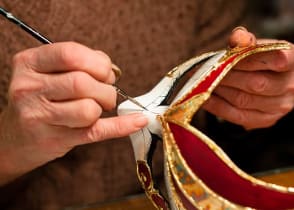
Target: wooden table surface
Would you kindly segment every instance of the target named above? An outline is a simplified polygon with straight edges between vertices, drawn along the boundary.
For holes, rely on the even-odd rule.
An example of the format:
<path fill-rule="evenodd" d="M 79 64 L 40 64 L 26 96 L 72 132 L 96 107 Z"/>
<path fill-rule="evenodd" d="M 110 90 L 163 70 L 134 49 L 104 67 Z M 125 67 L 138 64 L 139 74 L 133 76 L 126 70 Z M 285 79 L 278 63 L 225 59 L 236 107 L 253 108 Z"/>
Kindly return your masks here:
<path fill-rule="evenodd" d="M 91 206 L 84 207 L 74 208 L 67 209 L 70 210 L 155 210 L 155 209 L 151 203 L 144 194 L 139 194 L 141 195 L 132 196 L 119 200 L 100 204 L 96 204 Z M 285 186 L 290 186 L 294 187 L 294 169 L 290 169 L 288 170 L 280 171 L 276 171 L 269 173 L 257 174 L 258 178 L 265 181 Z"/>

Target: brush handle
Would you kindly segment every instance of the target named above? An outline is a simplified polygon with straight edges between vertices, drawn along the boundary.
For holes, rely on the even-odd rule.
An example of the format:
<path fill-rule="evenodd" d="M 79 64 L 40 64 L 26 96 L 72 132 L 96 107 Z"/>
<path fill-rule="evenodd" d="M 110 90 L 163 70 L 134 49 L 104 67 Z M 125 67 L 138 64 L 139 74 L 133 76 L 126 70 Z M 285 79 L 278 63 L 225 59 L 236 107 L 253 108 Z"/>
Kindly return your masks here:
<path fill-rule="evenodd" d="M 4 9 L 0 7 L 0 14 L 2 15 L 11 22 L 22 28 L 25 31 L 44 44 L 51 44 L 52 42 L 47 38 L 39 33 L 31 27 L 22 21 L 15 17 L 10 13 L 8 12 Z"/>
<path fill-rule="evenodd" d="M 53 42 L 49 40 L 49 39 L 42 35 L 34 29 L 22 21 L 15 17 L 10 13 L 1 7 L 0 8 L 0 14 L 6 18 L 8 20 L 21 28 L 39 41 L 44 44 L 52 44 Z M 126 99 L 131 101 L 131 102 L 144 109 L 147 110 L 144 106 L 143 106 L 137 101 L 133 98 L 131 97 L 119 88 L 120 87 L 114 86 L 116 89 L 117 93 L 118 93 Z M 117 67 L 114 65 L 112 65 L 115 73 L 116 71 L 117 73 Z"/>

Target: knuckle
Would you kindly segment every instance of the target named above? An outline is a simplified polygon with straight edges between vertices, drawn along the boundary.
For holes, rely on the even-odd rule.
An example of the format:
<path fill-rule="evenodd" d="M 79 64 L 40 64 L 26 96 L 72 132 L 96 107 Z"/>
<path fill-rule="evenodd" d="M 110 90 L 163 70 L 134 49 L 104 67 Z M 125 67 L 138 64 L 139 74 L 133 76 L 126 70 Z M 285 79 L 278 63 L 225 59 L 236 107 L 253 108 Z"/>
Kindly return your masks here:
<path fill-rule="evenodd" d="M 252 100 L 252 96 L 251 98 L 250 95 L 242 92 L 238 94 L 237 94 L 235 98 L 235 106 L 237 106 L 239 108 L 247 108 L 250 104 Z"/>
<path fill-rule="evenodd" d="M 40 99 L 38 106 L 38 108 L 36 112 L 36 116 L 39 120 L 44 121 L 50 121 L 57 122 L 61 120 L 64 117 L 60 115 L 56 108 L 57 107 L 52 104 L 54 103 L 52 103 L 44 98 L 45 99 Z"/>
<path fill-rule="evenodd" d="M 286 103 L 281 103 L 278 108 L 278 112 L 284 115 L 285 114 L 289 113 L 293 108 L 293 104 L 289 102 L 284 102 Z"/>
<path fill-rule="evenodd" d="M 252 78 L 251 82 L 249 82 L 249 87 L 253 92 L 257 93 L 261 93 L 265 92 L 268 88 L 269 84 L 269 79 L 263 74 L 257 74 L 253 77 Z"/>
<path fill-rule="evenodd" d="M 11 102 L 17 103 L 21 101 L 26 98 L 32 97 L 35 93 L 43 89 L 44 88 L 44 84 L 41 82 L 31 78 L 27 79 L 29 78 L 20 77 L 22 78 L 14 78 L 11 82 L 8 92 L 8 97 Z"/>
<path fill-rule="evenodd" d="M 99 72 L 101 81 L 108 83 L 109 77 L 110 79 L 111 72 L 107 69 L 103 67 L 100 67 L 100 74 Z"/>
<path fill-rule="evenodd" d="M 111 58 L 105 53 L 102 51 L 97 51 L 97 52 L 101 58 L 101 63 L 105 65 L 106 66 L 111 66 L 112 64 Z"/>
<path fill-rule="evenodd" d="M 31 111 L 31 110 L 23 108 L 24 109 L 19 110 L 19 115 L 21 120 L 24 122 L 28 123 L 29 126 L 30 124 L 31 126 L 32 122 L 36 121 L 36 114 L 32 112 Z"/>
<path fill-rule="evenodd" d="M 42 110 L 43 114 L 42 113 L 43 119 L 43 120 L 47 120 L 46 119 L 53 122 L 58 122 L 64 117 L 62 116 L 57 112 L 55 107 L 50 103 L 45 103 L 47 104 L 43 104 Z"/>
<path fill-rule="evenodd" d="M 18 64 L 23 62 L 26 58 L 26 54 L 24 52 L 20 52 L 16 54 L 15 54 L 12 59 L 12 65 L 14 66 L 18 66 Z"/>
<path fill-rule="evenodd" d="M 101 110 L 95 101 L 90 99 L 87 99 L 82 101 L 79 107 L 79 111 L 80 110 L 78 114 L 79 116 L 79 118 L 84 119 L 90 125 L 97 121 L 97 120 L 100 116 L 102 111 Z"/>
<path fill-rule="evenodd" d="M 90 77 L 87 73 L 79 71 L 75 71 L 77 72 L 71 72 L 73 73 L 69 74 L 69 84 L 72 84 L 72 89 L 73 93 L 77 93 L 80 94 L 82 90 L 82 87 L 86 85 L 84 84 L 89 84 Z"/>
<path fill-rule="evenodd" d="M 119 137 L 126 133 L 127 128 L 124 122 L 119 120 L 116 120 L 110 123 L 101 123 L 98 125 L 91 127 L 87 134 L 87 139 L 93 142 L 94 142 L 106 139 L 107 138 Z"/>
<path fill-rule="evenodd" d="M 97 51 L 97 55 L 98 54 L 100 59 L 99 60 L 99 65 L 100 65 L 99 67 L 101 78 L 103 81 L 108 81 L 111 76 L 111 74 L 113 74 L 111 69 L 112 63 L 111 59 L 110 58 L 108 55 L 101 51 Z"/>
<path fill-rule="evenodd" d="M 28 68 L 32 68 L 33 67 L 29 64 L 32 62 L 30 62 L 33 58 L 33 52 L 32 54 L 30 50 L 27 50 L 19 52 L 12 57 L 12 64 L 13 70 L 20 69 L 18 68 L 23 66 Z"/>
<path fill-rule="evenodd" d="M 27 106 L 28 107 L 23 107 L 18 110 L 19 115 L 19 119 L 21 123 L 21 124 L 25 126 L 25 130 L 30 131 L 30 130 L 34 130 L 38 124 L 42 119 L 41 118 L 40 110 L 33 110 L 31 107 Z"/>
<path fill-rule="evenodd" d="M 238 122 L 238 124 L 243 126 L 246 127 L 247 127 L 249 123 L 248 118 L 248 117 L 245 111 L 241 111 L 233 117 L 235 117 L 235 122 Z"/>
<path fill-rule="evenodd" d="M 106 128 L 104 128 L 104 127 L 100 125 L 99 127 L 97 126 L 95 126 L 91 127 L 87 133 L 87 141 L 96 142 L 104 139 L 105 137 L 106 139 Z"/>
<path fill-rule="evenodd" d="M 28 90 L 24 89 L 26 88 L 20 87 L 21 86 L 14 84 L 16 83 L 12 83 L 9 88 L 8 92 L 8 96 L 9 100 L 13 103 L 17 103 L 27 96 L 28 94 Z"/>
<path fill-rule="evenodd" d="M 60 60 L 63 64 L 63 65 L 74 68 L 77 68 L 79 65 L 80 60 L 76 58 L 80 57 L 76 54 L 79 52 L 82 45 L 79 44 L 75 42 L 67 42 L 60 45 L 59 49 L 59 53 L 58 55 Z"/>

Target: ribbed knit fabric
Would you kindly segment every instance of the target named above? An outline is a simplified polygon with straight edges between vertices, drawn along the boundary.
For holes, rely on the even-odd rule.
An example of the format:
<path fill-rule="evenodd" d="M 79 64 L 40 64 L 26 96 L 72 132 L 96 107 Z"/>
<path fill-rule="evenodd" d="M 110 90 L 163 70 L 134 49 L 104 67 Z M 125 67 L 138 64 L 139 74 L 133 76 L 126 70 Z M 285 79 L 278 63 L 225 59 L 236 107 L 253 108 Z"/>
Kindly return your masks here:
<path fill-rule="evenodd" d="M 123 71 L 123 75 L 118 85 L 132 96 L 140 95 L 150 89 L 168 70 L 197 53 L 209 50 L 215 50 L 225 46 L 228 35 L 232 28 L 240 24 L 244 13 L 245 4 L 240 0 L 233 1 L 217 0 L 108 0 L 73 0 L 69 1 L 51 0 L 34 1 L 30 0 L 1 0 L 0 5 L 38 30 L 54 42 L 67 41 L 76 41 L 93 48 L 105 51 Z M 2 209 L 56 210 L 66 207 L 103 201 L 137 193 L 141 190 L 136 174 L 132 149 L 129 140 L 124 138 L 78 147 L 64 157 L 51 162 L 26 175 L 19 180 L 1 189 Z M 4 19 L 0 17 L 0 106 L 2 110 L 7 103 L 6 96 L 11 70 L 10 62 L 14 53 L 24 49 L 39 46 L 40 43 Z M 155 174 L 159 177 L 162 172 L 160 167 L 161 151 L 159 150 L 155 159 Z M 105 115 L 113 115 L 114 111 Z"/>

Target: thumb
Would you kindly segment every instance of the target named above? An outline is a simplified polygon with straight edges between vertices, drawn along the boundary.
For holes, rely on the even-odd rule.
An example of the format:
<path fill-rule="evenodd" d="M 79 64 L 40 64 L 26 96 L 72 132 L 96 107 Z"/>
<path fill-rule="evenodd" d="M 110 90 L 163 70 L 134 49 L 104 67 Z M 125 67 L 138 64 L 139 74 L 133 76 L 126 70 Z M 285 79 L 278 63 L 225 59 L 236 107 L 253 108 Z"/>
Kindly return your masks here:
<path fill-rule="evenodd" d="M 244 27 L 241 26 L 234 28 L 230 35 L 228 43 L 229 47 L 233 48 L 236 47 L 246 47 L 256 45 L 256 39 L 255 35 L 247 31 L 248 30 Z"/>
<path fill-rule="evenodd" d="M 87 132 L 87 135 L 86 135 L 88 139 L 86 141 L 89 143 L 108 139 L 112 138 L 116 138 L 126 136 L 139 130 L 148 124 L 148 119 L 142 114 L 140 114 L 136 113 L 138 114 L 133 114 L 114 117 L 108 118 L 102 118 L 97 121 Z"/>

